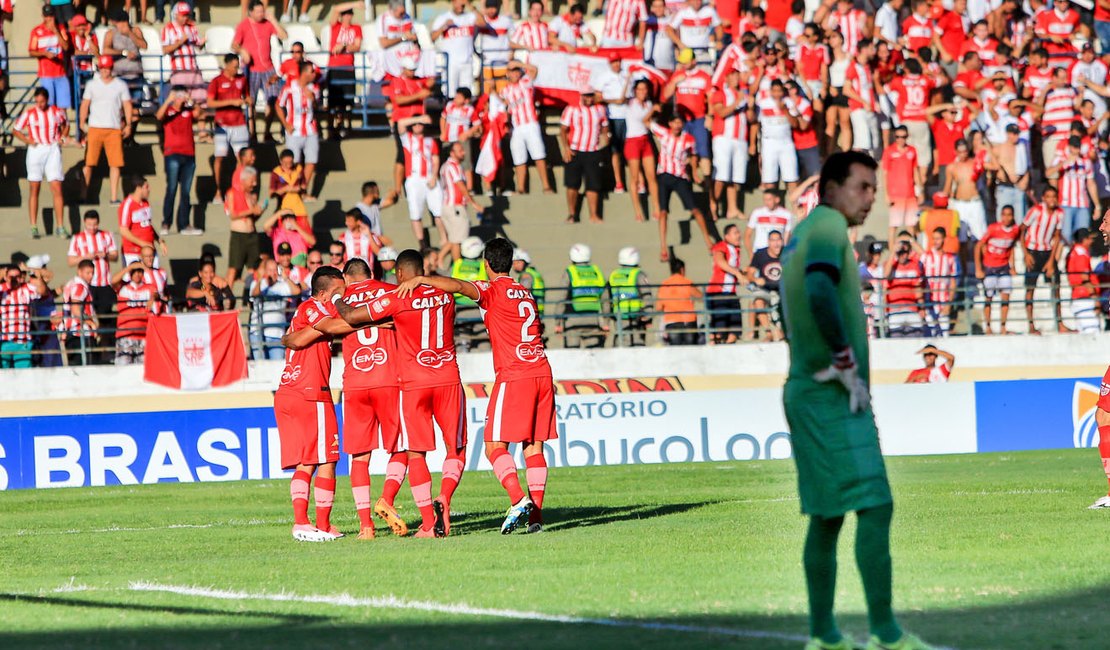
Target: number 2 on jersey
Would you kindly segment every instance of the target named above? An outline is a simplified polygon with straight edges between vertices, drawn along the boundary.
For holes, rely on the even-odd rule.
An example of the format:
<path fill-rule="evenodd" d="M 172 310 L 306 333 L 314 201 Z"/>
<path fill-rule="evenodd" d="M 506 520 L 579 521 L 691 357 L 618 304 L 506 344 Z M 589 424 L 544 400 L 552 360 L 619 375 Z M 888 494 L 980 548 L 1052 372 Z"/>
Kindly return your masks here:
<path fill-rule="evenodd" d="M 535 307 L 530 303 L 525 301 L 518 302 L 518 315 L 525 320 L 521 328 L 521 342 L 529 342 L 537 337 L 528 331 L 535 321 L 536 317 Z"/>

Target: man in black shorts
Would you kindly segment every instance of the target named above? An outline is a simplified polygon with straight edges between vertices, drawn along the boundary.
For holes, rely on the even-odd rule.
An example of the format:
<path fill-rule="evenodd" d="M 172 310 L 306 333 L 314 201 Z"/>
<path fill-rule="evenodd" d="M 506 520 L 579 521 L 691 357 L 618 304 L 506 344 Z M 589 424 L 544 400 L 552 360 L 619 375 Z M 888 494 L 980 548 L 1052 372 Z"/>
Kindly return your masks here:
<path fill-rule="evenodd" d="M 702 180 L 699 174 L 699 159 L 696 153 L 696 138 L 684 130 L 685 122 L 679 114 L 675 113 L 670 117 L 667 129 L 655 123 L 649 124 L 649 131 L 656 137 L 659 152 L 657 165 L 660 206 L 660 212 L 656 217 L 659 223 L 661 261 L 667 261 L 667 226 L 671 193 L 677 194 L 683 207 L 693 216 L 703 234 L 707 248 L 713 248 L 715 241 L 709 230 L 704 214 L 696 205 L 691 178 L 700 184 Z"/>
<path fill-rule="evenodd" d="M 587 86 L 581 90 L 579 106 L 566 106 L 561 118 L 560 141 L 565 162 L 564 179 L 567 195 L 568 214 L 567 223 L 578 222 L 578 203 L 581 187 L 584 181 L 587 201 L 591 222 L 598 223 L 602 220 L 599 212 L 600 194 L 603 188 L 605 157 L 603 151 L 609 140 L 608 121 L 604 107 L 597 105 L 594 89 Z"/>
<path fill-rule="evenodd" d="M 1059 332 L 1071 331 L 1062 323 L 1058 261 L 1062 252 L 1061 228 L 1063 219 L 1063 211 L 1059 206 L 1059 199 L 1057 189 L 1049 185 L 1043 192 L 1041 202 L 1033 206 L 1026 214 L 1021 224 L 1022 232 L 1021 240 L 1025 256 L 1025 305 L 1029 334 L 1040 334 L 1034 323 L 1034 308 L 1033 299 L 1039 276 L 1043 275 L 1046 281 L 1050 284 L 1055 313 L 1055 322 Z"/>
<path fill-rule="evenodd" d="M 725 227 L 722 241 L 718 242 L 711 248 L 712 262 L 711 278 L 706 290 L 706 306 L 710 315 L 710 331 L 715 343 L 734 343 L 742 332 L 742 318 L 741 307 L 737 291 L 740 282 L 747 279 L 740 268 L 742 237 L 738 224 L 732 223 Z"/>

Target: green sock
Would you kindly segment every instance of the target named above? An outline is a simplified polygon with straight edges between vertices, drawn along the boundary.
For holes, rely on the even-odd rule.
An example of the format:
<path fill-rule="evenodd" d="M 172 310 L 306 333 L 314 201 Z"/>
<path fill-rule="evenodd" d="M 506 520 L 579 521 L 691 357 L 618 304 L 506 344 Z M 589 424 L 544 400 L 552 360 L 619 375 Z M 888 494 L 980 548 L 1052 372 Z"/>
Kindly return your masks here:
<path fill-rule="evenodd" d="M 884 643 L 894 643 L 902 638 L 902 631 L 895 619 L 892 607 L 892 562 L 889 549 L 889 535 L 894 505 L 888 504 L 859 511 L 855 551 L 857 564 L 862 580 L 867 604 L 870 631 Z"/>
<path fill-rule="evenodd" d="M 837 567 L 837 541 L 844 517 L 826 518 L 812 515 L 810 522 L 803 555 L 809 602 L 811 636 L 829 643 L 838 643 L 843 637 L 836 624 L 833 612 Z"/>

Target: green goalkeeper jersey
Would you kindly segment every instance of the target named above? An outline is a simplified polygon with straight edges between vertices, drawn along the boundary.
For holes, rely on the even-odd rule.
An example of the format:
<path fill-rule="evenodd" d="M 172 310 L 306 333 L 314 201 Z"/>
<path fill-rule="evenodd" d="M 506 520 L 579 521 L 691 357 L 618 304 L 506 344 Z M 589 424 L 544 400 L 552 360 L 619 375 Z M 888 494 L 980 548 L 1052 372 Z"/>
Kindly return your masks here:
<path fill-rule="evenodd" d="M 783 253 L 782 288 L 785 331 L 789 342 L 790 358 L 789 379 L 811 381 L 814 373 L 829 366 L 833 353 L 821 333 L 808 301 L 805 283 L 806 270 L 816 265 L 835 269 L 839 274 L 837 300 L 847 340 L 853 350 L 862 379 L 869 383 L 869 364 L 867 321 L 862 305 L 860 280 L 855 257 L 847 235 L 847 221 L 841 213 L 825 205 L 819 205 L 795 229 Z"/>

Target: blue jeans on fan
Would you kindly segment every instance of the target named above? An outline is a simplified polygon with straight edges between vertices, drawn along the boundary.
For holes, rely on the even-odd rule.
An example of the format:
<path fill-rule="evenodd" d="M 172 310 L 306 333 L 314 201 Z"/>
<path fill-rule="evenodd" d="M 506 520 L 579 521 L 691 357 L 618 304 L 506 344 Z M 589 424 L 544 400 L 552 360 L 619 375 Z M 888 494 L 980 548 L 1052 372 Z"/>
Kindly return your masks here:
<path fill-rule="evenodd" d="M 1104 55 L 1110 52 L 1110 21 L 1095 21 L 1094 24 L 1095 31 L 1097 38 L 1101 45 L 1101 53 Z"/>
<path fill-rule="evenodd" d="M 1002 209 L 1005 206 L 1009 205 L 1013 207 L 1016 223 L 1021 224 L 1025 215 L 1025 200 L 1026 196 L 1024 190 L 1011 185 L 1004 185 L 1000 184 L 995 187 L 996 221 L 1000 220 Z"/>
<path fill-rule="evenodd" d="M 1062 238 L 1069 244 L 1073 243 L 1073 237 L 1076 230 L 1080 228 L 1089 228 L 1091 225 L 1091 209 L 1087 207 L 1060 206 L 1063 212 L 1063 216 L 1061 232 Z"/>
<path fill-rule="evenodd" d="M 177 214 L 177 232 L 189 227 L 190 223 L 191 204 L 190 197 L 193 180 L 196 169 L 196 162 L 195 157 L 182 154 L 172 154 L 165 157 L 165 168 L 167 185 L 163 205 L 163 214 L 162 225 L 168 228 L 173 220 L 174 202 L 179 186 L 181 190 L 181 199 L 178 205 Z"/>

